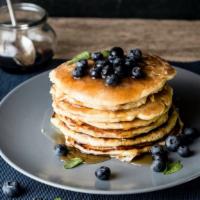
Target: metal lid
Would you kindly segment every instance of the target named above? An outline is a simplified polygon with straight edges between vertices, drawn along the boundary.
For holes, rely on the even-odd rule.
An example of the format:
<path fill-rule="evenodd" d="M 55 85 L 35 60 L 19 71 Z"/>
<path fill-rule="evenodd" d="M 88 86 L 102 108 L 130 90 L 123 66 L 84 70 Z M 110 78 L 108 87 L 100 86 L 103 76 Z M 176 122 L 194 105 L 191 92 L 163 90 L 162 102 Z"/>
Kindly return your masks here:
<path fill-rule="evenodd" d="M 18 4 L 13 4 L 13 7 L 15 11 L 29 11 L 37 13 L 40 16 L 39 19 L 36 19 L 26 23 L 18 24 L 16 25 L 18 26 L 13 26 L 12 24 L 2 23 L 0 23 L 0 28 L 17 29 L 18 29 L 22 30 L 27 29 L 31 27 L 36 26 L 46 21 L 47 19 L 47 12 L 41 7 L 35 4 L 29 3 L 16 3 Z M 3 6 L 1 7 L 0 8 L 0 13 L 2 14 L 3 12 L 7 13 L 8 12 L 8 8 L 7 6 Z"/>

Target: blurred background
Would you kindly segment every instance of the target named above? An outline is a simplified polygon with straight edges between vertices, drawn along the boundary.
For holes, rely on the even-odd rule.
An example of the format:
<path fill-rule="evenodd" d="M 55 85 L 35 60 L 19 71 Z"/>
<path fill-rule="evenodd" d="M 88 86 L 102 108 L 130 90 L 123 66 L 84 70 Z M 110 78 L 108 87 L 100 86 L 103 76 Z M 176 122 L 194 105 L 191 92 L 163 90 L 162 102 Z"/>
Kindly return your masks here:
<path fill-rule="evenodd" d="M 200 19 L 200 0 L 13 0 L 13 2 L 30 2 L 35 3 L 42 6 L 49 12 L 50 16 L 63 17 L 86 17 L 121 18 L 138 18 L 161 19 L 184 19 L 193 20 Z M 5 0 L 0 0 L 1 4 L 5 4 Z"/>

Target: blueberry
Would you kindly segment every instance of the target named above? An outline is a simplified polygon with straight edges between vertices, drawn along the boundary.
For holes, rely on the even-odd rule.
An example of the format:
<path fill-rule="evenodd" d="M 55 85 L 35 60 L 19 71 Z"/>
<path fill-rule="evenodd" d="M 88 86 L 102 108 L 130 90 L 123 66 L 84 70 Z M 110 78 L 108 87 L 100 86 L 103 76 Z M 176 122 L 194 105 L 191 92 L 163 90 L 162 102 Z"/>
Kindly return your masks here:
<path fill-rule="evenodd" d="M 19 183 L 20 182 L 14 181 L 7 181 L 9 182 L 4 182 L 2 189 L 4 194 L 9 197 L 18 197 L 22 192 L 22 188 Z"/>
<path fill-rule="evenodd" d="M 156 172 L 163 172 L 165 170 L 166 166 L 166 162 L 162 160 L 158 159 L 156 160 L 155 160 L 152 162 L 151 169 Z"/>
<path fill-rule="evenodd" d="M 191 138 L 187 138 L 189 137 L 183 134 L 180 134 L 179 136 L 180 140 L 180 144 L 183 145 L 187 145 L 191 143 L 192 143 L 193 140 Z"/>
<path fill-rule="evenodd" d="M 83 68 L 87 67 L 88 63 L 87 64 L 87 60 L 83 59 L 85 60 L 81 60 L 76 63 L 76 67 L 79 68 Z"/>
<path fill-rule="evenodd" d="M 68 152 L 68 150 L 65 144 L 56 144 L 54 148 L 55 150 L 56 155 L 59 156 L 65 156 Z"/>
<path fill-rule="evenodd" d="M 102 69 L 101 67 L 93 67 L 95 68 L 91 68 L 89 72 L 90 76 L 93 78 L 100 78 L 101 77 L 101 73 Z"/>
<path fill-rule="evenodd" d="M 120 47 L 113 47 L 110 51 L 110 55 L 113 57 L 123 57 L 124 56 L 124 52 L 122 48 Z"/>
<path fill-rule="evenodd" d="M 167 150 L 175 152 L 178 148 L 180 144 L 180 138 L 176 136 L 170 135 L 172 136 L 168 136 L 165 141 L 165 143 Z"/>
<path fill-rule="evenodd" d="M 122 66 L 124 63 L 124 59 L 118 57 L 114 59 L 112 63 L 113 63 L 114 66 Z"/>
<path fill-rule="evenodd" d="M 107 85 L 114 86 L 116 86 L 119 82 L 119 78 L 116 74 L 112 74 L 112 75 L 106 77 L 105 81 Z"/>
<path fill-rule="evenodd" d="M 132 77 L 138 79 L 136 78 L 141 78 L 143 75 L 142 69 L 139 67 L 133 67 L 132 72 L 131 73 Z"/>
<path fill-rule="evenodd" d="M 78 78 L 83 77 L 85 73 L 83 72 L 85 72 L 84 69 L 79 67 L 75 67 L 72 73 L 72 75 L 74 78 Z"/>
<path fill-rule="evenodd" d="M 110 178 L 111 174 L 110 168 L 109 168 L 105 166 L 102 166 L 95 171 L 95 175 L 98 179 L 103 180 L 108 180 Z"/>
<path fill-rule="evenodd" d="M 189 157 L 191 154 L 191 152 L 188 146 L 184 145 L 182 145 L 178 147 L 177 152 L 181 157 Z"/>
<path fill-rule="evenodd" d="M 110 63 L 114 63 L 113 62 L 115 59 L 116 58 L 111 55 L 108 56 L 108 60 Z"/>
<path fill-rule="evenodd" d="M 119 77 L 123 77 L 125 75 L 125 71 L 123 66 L 120 65 L 120 66 L 115 67 L 114 69 L 114 73 L 118 75 Z"/>
<path fill-rule="evenodd" d="M 189 127 L 185 127 L 187 128 L 184 128 L 183 133 L 186 137 L 189 137 L 187 138 L 193 140 L 200 136 L 199 131 L 198 133 L 197 129 Z"/>
<path fill-rule="evenodd" d="M 142 55 L 142 54 L 141 50 L 136 48 L 137 49 L 131 49 L 128 55 L 128 57 L 135 61 L 137 61 L 141 59 Z"/>
<path fill-rule="evenodd" d="M 94 52 L 96 53 L 92 53 L 91 56 L 94 61 L 95 61 L 103 59 L 103 54 L 102 56 L 101 52 Z"/>
<path fill-rule="evenodd" d="M 108 75 L 110 75 L 114 73 L 113 68 L 111 65 L 108 65 L 104 66 L 101 72 L 101 76 L 104 80 Z"/>
<path fill-rule="evenodd" d="M 160 145 L 155 145 L 151 147 L 151 154 L 154 155 L 159 155 L 164 154 L 164 150 L 162 146 Z"/>
<path fill-rule="evenodd" d="M 168 160 L 167 153 L 162 153 L 164 154 L 156 154 L 152 155 L 153 160 L 157 160 L 166 161 Z"/>
<path fill-rule="evenodd" d="M 108 60 L 97 60 L 95 66 L 95 67 L 100 68 L 98 67 L 102 68 L 110 63 L 108 63 Z"/>

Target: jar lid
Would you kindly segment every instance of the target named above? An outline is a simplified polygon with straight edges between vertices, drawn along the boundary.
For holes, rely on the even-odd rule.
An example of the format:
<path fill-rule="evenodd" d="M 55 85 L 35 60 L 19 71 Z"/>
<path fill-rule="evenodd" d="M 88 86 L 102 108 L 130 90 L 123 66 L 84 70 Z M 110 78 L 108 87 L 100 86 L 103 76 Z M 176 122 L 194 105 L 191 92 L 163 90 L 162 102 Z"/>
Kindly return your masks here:
<path fill-rule="evenodd" d="M 15 3 L 17 4 L 13 4 L 14 12 L 15 10 L 16 17 L 18 24 L 15 26 L 12 25 L 8 14 L 8 8 L 9 7 L 5 6 L 0 7 L 0 28 L 17 29 L 23 30 L 31 27 L 36 26 L 46 21 L 47 19 L 47 12 L 41 7 L 35 4 L 29 3 Z M 24 17 L 25 15 L 26 21 L 22 21 L 22 19 L 20 18 Z M 20 13 L 21 11 L 21 15 Z M 2 21 L 3 19 L 3 23 Z"/>

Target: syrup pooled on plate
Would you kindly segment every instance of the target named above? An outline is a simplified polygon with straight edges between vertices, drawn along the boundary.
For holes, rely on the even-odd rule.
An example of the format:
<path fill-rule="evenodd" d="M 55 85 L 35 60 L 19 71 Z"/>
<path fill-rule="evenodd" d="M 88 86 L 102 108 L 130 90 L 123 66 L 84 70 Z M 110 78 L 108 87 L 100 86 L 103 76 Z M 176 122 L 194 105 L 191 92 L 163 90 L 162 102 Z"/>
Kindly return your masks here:
<path fill-rule="evenodd" d="M 69 150 L 66 156 L 60 156 L 60 160 L 62 161 L 66 161 L 76 157 L 80 158 L 85 162 L 83 163 L 90 164 L 94 164 L 103 162 L 110 159 L 110 157 L 108 156 L 103 156 L 87 154 L 83 153 L 76 149 L 72 147 L 68 147 L 68 151 Z M 56 133 L 52 135 L 54 137 L 52 137 L 56 145 L 57 144 L 64 144 L 65 142 L 65 138 L 63 134 L 59 133 Z"/>

